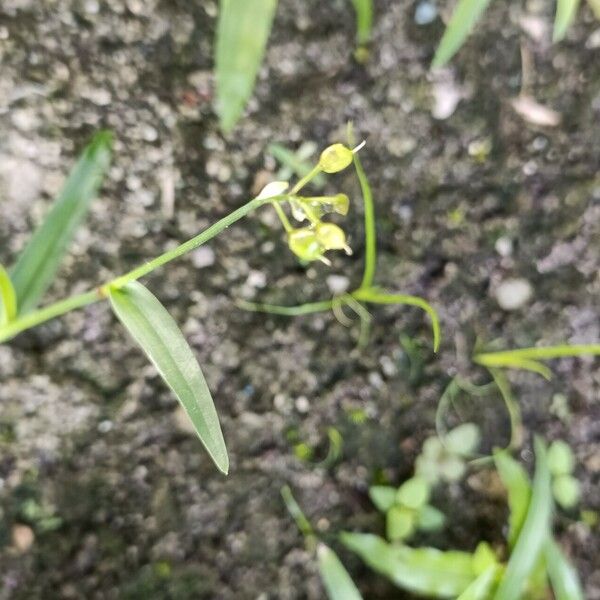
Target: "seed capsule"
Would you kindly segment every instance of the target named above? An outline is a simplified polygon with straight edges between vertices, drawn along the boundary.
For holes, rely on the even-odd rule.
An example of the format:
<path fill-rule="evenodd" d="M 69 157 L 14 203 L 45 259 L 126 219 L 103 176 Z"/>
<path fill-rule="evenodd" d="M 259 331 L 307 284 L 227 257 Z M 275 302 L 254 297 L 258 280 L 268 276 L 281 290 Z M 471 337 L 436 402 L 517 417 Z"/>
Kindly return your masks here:
<path fill-rule="evenodd" d="M 325 250 L 344 250 L 347 254 L 351 254 L 352 252 L 346 242 L 346 237 L 344 231 L 338 226 L 332 223 L 320 223 L 316 228 L 316 237 L 318 241 Z"/>
<path fill-rule="evenodd" d="M 312 261 L 321 259 L 324 251 L 324 248 L 317 238 L 317 235 L 314 229 L 306 227 L 291 231 L 288 235 L 288 244 L 291 251 L 302 260 L 308 261 Z"/>
<path fill-rule="evenodd" d="M 329 173 L 336 173 L 348 167 L 352 162 L 353 158 L 353 154 L 351 150 L 342 144 L 338 143 L 330 146 L 323 151 L 320 157 L 319 165 L 324 172 Z"/>

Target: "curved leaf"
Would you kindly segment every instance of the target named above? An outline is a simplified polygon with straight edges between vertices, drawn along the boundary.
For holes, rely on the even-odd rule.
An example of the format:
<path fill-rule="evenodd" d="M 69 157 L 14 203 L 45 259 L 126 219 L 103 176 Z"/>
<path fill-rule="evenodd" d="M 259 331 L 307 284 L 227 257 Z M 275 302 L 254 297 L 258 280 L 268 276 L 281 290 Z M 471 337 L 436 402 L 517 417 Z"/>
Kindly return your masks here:
<path fill-rule="evenodd" d="M 8 274 L 2 265 L 0 263 L 0 326 L 2 326 L 13 320 L 17 314 L 17 303 L 15 291 L 11 280 Z"/>
<path fill-rule="evenodd" d="M 509 508 L 510 508 L 508 538 L 509 546 L 513 547 L 518 537 L 526 517 L 531 495 L 531 488 L 528 476 L 522 466 L 503 450 L 494 454 L 495 465 L 503 484 L 507 491 Z"/>
<path fill-rule="evenodd" d="M 319 544 L 317 551 L 318 564 L 320 572 L 329 600 L 361 600 L 363 599 L 350 576 L 337 556 L 329 547 L 323 544 Z"/>
<path fill-rule="evenodd" d="M 221 127 L 226 132 L 232 129 L 240 117 L 247 101 L 251 95 L 270 32 L 278 0 L 220 0 L 216 42 L 216 109 L 220 119 Z"/>
<path fill-rule="evenodd" d="M 86 215 L 91 201 L 95 196 L 110 162 L 112 136 L 110 132 L 104 131 L 96 134 L 71 172 L 58 198 L 11 270 L 11 276 L 18 301 L 19 314 L 22 315 L 34 309 L 52 281 L 76 229 Z"/>
<path fill-rule="evenodd" d="M 491 1 L 489 0 L 458 0 L 457 4 L 437 49 L 431 66 L 435 68 L 444 66 L 462 46 L 475 25 L 481 17 Z"/>
<path fill-rule="evenodd" d="M 552 511 L 551 477 L 547 462 L 545 446 L 541 440 L 535 439 L 536 459 L 536 468 L 533 481 L 531 498 L 522 528 L 506 568 L 505 574 L 494 597 L 494 600 L 516 600 L 521 597 L 526 583 L 538 565 L 548 537 L 549 539 Z"/>
<path fill-rule="evenodd" d="M 371 568 L 387 577 L 398 586 L 418 594 L 431 595 L 442 598 L 451 598 L 462 594 L 477 577 L 473 567 L 473 555 L 458 551 L 442 551 L 432 548 L 413 548 L 401 545 L 390 545 L 381 538 L 373 534 L 351 533 L 342 533 L 341 542 L 350 550 L 356 553 Z"/>
<path fill-rule="evenodd" d="M 175 394 L 189 417 L 201 441 L 219 470 L 227 474 L 229 467 L 228 457 L 217 414 L 211 395 L 203 375 L 193 353 L 173 319 L 154 295 L 138 282 L 131 282 L 122 288 L 110 290 L 110 299 L 114 312 L 157 369 L 162 378 Z"/>

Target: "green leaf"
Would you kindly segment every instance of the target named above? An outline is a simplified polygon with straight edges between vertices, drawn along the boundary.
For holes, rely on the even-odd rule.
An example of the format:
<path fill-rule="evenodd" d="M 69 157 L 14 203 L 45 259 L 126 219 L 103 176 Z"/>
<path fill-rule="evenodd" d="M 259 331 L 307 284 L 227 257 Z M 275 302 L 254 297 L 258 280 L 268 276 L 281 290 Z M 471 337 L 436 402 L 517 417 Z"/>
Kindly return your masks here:
<path fill-rule="evenodd" d="M 573 21 L 579 8 L 580 0 L 557 0 L 557 6 L 554 25 L 553 36 L 553 41 L 556 42 L 563 40 L 569 27 Z"/>
<path fill-rule="evenodd" d="M 417 525 L 420 530 L 427 531 L 433 531 L 441 529 L 445 522 L 445 516 L 441 511 L 430 505 L 425 505 L 420 510 L 417 516 Z"/>
<path fill-rule="evenodd" d="M 424 478 L 417 476 L 411 478 L 401 485 L 398 490 L 396 496 L 396 502 L 412 509 L 417 509 L 423 506 L 428 502 L 430 494 L 430 487 L 428 483 Z"/>
<path fill-rule="evenodd" d="M 420 548 L 416 549 L 402 545 L 390 545 L 381 538 L 373 534 L 351 533 L 342 533 L 341 542 L 350 550 L 358 555 L 369 567 L 387 577 L 398 586 L 415 593 L 443 598 L 452 598 L 464 592 L 476 577 L 473 567 L 472 554 L 456 551 L 442 551 L 432 548 Z"/>
<path fill-rule="evenodd" d="M 438 47 L 431 66 L 435 68 L 444 66 L 454 55 L 461 47 L 472 30 L 485 11 L 491 0 L 459 0 L 456 6 Z"/>
<path fill-rule="evenodd" d="M 571 509 L 579 502 L 580 496 L 580 485 L 578 480 L 569 475 L 560 475 L 553 480 L 552 487 L 553 495 L 558 504 L 565 509 Z"/>
<path fill-rule="evenodd" d="M 329 600 L 361 600 L 363 599 L 350 576 L 337 556 L 329 547 L 323 544 L 319 544 L 317 551 L 318 564 L 320 572 Z"/>
<path fill-rule="evenodd" d="M 387 538 L 391 541 L 397 541 L 405 539 L 414 532 L 416 524 L 416 513 L 412 510 L 398 505 L 391 507 L 387 513 L 386 518 L 386 532 Z"/>
<path fill-rule="evenodd" d="M 216 109 L 220 119 L 221 128 L 226 132 L 230 131 L 239 119 L 254 87 L 255 80 L 262 61 L 277 5 L 277 0 L 220 0 L 216 42 Z"/>
<path fill-rule="evenodd" d="M 379 511 L 386 512 L 395 504 L 397 491 L 396 488 L 389 486 L 371 486 L 369 489 L 369 496 Z"/>
<path fill-rule="evenodd" d="M 372 0 L 351 0 L 356 14 L 356 37 L 358 45 L 361 46 L 368 44 L 370 40 L 372 30 L 373 14 L 373 4 Z"/>
<path fill-rule="evenodd" d="M 462 456 L 469 456 L 475 452 L 480 442 L 480 434 L 479 429 L 475 423 L 463 423 L 450 431 L 444 436 L 443 441 L 448 452 Z"/>
<path fill-rule="evenodd" d="M 122 288 L 110 290 L 110 299 L 114 312 L 157 369 L 159 373 L 181 403 L 192 423 L 200 439 L 219 470 L 227 475 L 229 463 L 226 449 L 214 404 L 209 390 L 202 373 L 193 353 L 173 319 L 159 301 L 140 282 L 131 282 Z"/>
<path fill-rule="evenodd" d="M 61 260 L 66 251 L 78 226 L 87 214 L 90 203 L 95 196 L 110 162 L 112 136 L 110 132 L 103 131 L 96 134 L 71 172 L 58 198 L 11 270 L 11 275 L 18 302 L 20 316 L 34 309 L 53 280 Z"/>
<path fill-rule="evenodd" d="M 491 566 L 477 577 L 473 582 L 456 600 L 488 600 L 501 570 L 499 566 Z"/>
<path fill-rule="evenodd" d="M 526 517 L 531 495 L 531 489 L 529 479 L 523 467 L 516 461 L 506 451 L 501 451 L 494 454 L 495 465 L 503 484 L 507 490 L 508 496 L 508 502 L 510 510 L 508 540 L 510 547 L 513 547 L 516 542 Z"/>
<path fill-rule="evenodd" d="M 550 537 L 546 543 L 544 550 L 548 574 L 550 579 L 556 600 L 584 600 L 584 597 L 580 582 L 576 571 L 569 562 L 556 542 Z"/>
<path fill-rule="evenodd" d="M 536 459 L 536 469 L 533 481 L 531 498 L 524 522 L 506 568 L 505 574 L 494 596 L 494 600 L 515 600 L 521 597 L 525 585 L 532 574 L 541 556 L 550 533 L 552 510 L 551 477 L 547 462 L 547 451 L 541 439 L 535 439 Z"/>
<path fill-rule="evenodd" d="M 548 467 L 553 476 L 568 475 L 573 471 L 575 464 L 575 459 L 572 450 L 568 444 L 561 440 L 556 440 L 550 444 L 548 451 Z"/>
<path fill-rule="evenodd" d="M 7 324 L 15 318 L 17 314 L 17 305 L 16 294 L 11 280 L 8 274 L 2 265 L 0 263 L 0 327 Z"/>

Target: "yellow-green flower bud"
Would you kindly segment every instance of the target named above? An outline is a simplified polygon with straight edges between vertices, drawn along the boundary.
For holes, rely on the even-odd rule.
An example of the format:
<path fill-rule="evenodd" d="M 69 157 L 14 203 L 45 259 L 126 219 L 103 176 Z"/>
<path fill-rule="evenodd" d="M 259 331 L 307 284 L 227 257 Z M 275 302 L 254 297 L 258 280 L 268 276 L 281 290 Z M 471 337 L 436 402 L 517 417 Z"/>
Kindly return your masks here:
<path fill-rule="evenodd" d="M 346 243 L 346 237 L 344 231 L 338 226 L 332 223 L 321 223 L 316 228 L 316 238 L 322 247 L 327 250 L 339 250 L 343 249 L 348 253 L 352 252 Z"/>
<path fill-rule="evenodd" d="M 334 211 L 335 212 L 341 215 L 347 215 L 349 208 L 349 199 L 347 195 L 340 193 L 335 196 L 332 201 L 331 205 Z"/>
<path fill-rule="evenodd" d="M 314 229 L 306 227 L 291 231 L 288 235 L 288 244 L 291 251 L 302 260 L 308 261 L 312 261 L 321 259 L 324 251 L 324 248 L 317 238 L 317 235 Z"/>
<path fill-rule="evenodd" d="M 322 170 L 327 173 L 336 173 L 348 167 L 353 162 L 353 154 L 351 150 L 342 144 L 338 143 L 330 146 L 323 151 L 320 157 L 319 165 Z"/>

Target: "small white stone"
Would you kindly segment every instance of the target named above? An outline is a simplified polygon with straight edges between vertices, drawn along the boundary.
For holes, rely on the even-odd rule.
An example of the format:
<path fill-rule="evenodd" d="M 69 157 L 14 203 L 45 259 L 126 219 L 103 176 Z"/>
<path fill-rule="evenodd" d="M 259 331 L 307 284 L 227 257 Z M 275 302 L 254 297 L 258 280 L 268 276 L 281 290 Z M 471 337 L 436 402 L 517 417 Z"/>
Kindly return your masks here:
<path fill-rule="evenodd" d="M 344 276 L 340 275 L 331 275 L 326 278 L 326 283 L 331 293 L 335 296 L 342 295 L 348 290 L 350 282 L 348 278 Z"/>
<path fill-rule="evenodd" d="M 517 310 L 526 305 L 531 298 L 533 293 L 533 289 L 530 283 L 526 279 L 518 278 L 506 280 L 499 285 L 495 292 L 496 299 L 500 307 L 504 310 L 508 311 Z"/>
<path fill-rule="evenodd" d="M 507 257 L 511 255 L 513 250 L 513 245 L 512 241 L 509 237 L 503 236 L 497 239 L 495 245 L 495 249 L 498 254 L 503 257 Z"/>
<path fill-rule="evenodd" d="M 211 266 L 215 263 L 215 254 L 213 249 L 209 246 L 201 246 L 191 254 L 191 262 L 195 268 L 203 268 Z"/>
<path fill-rule="evenodd" d="M 296 399 L 295 404 L 296 410 L 301 413 L 304 414 L 308 412 L 310 408 L 310 404 L 306 396 L 301 396 Z"/>

